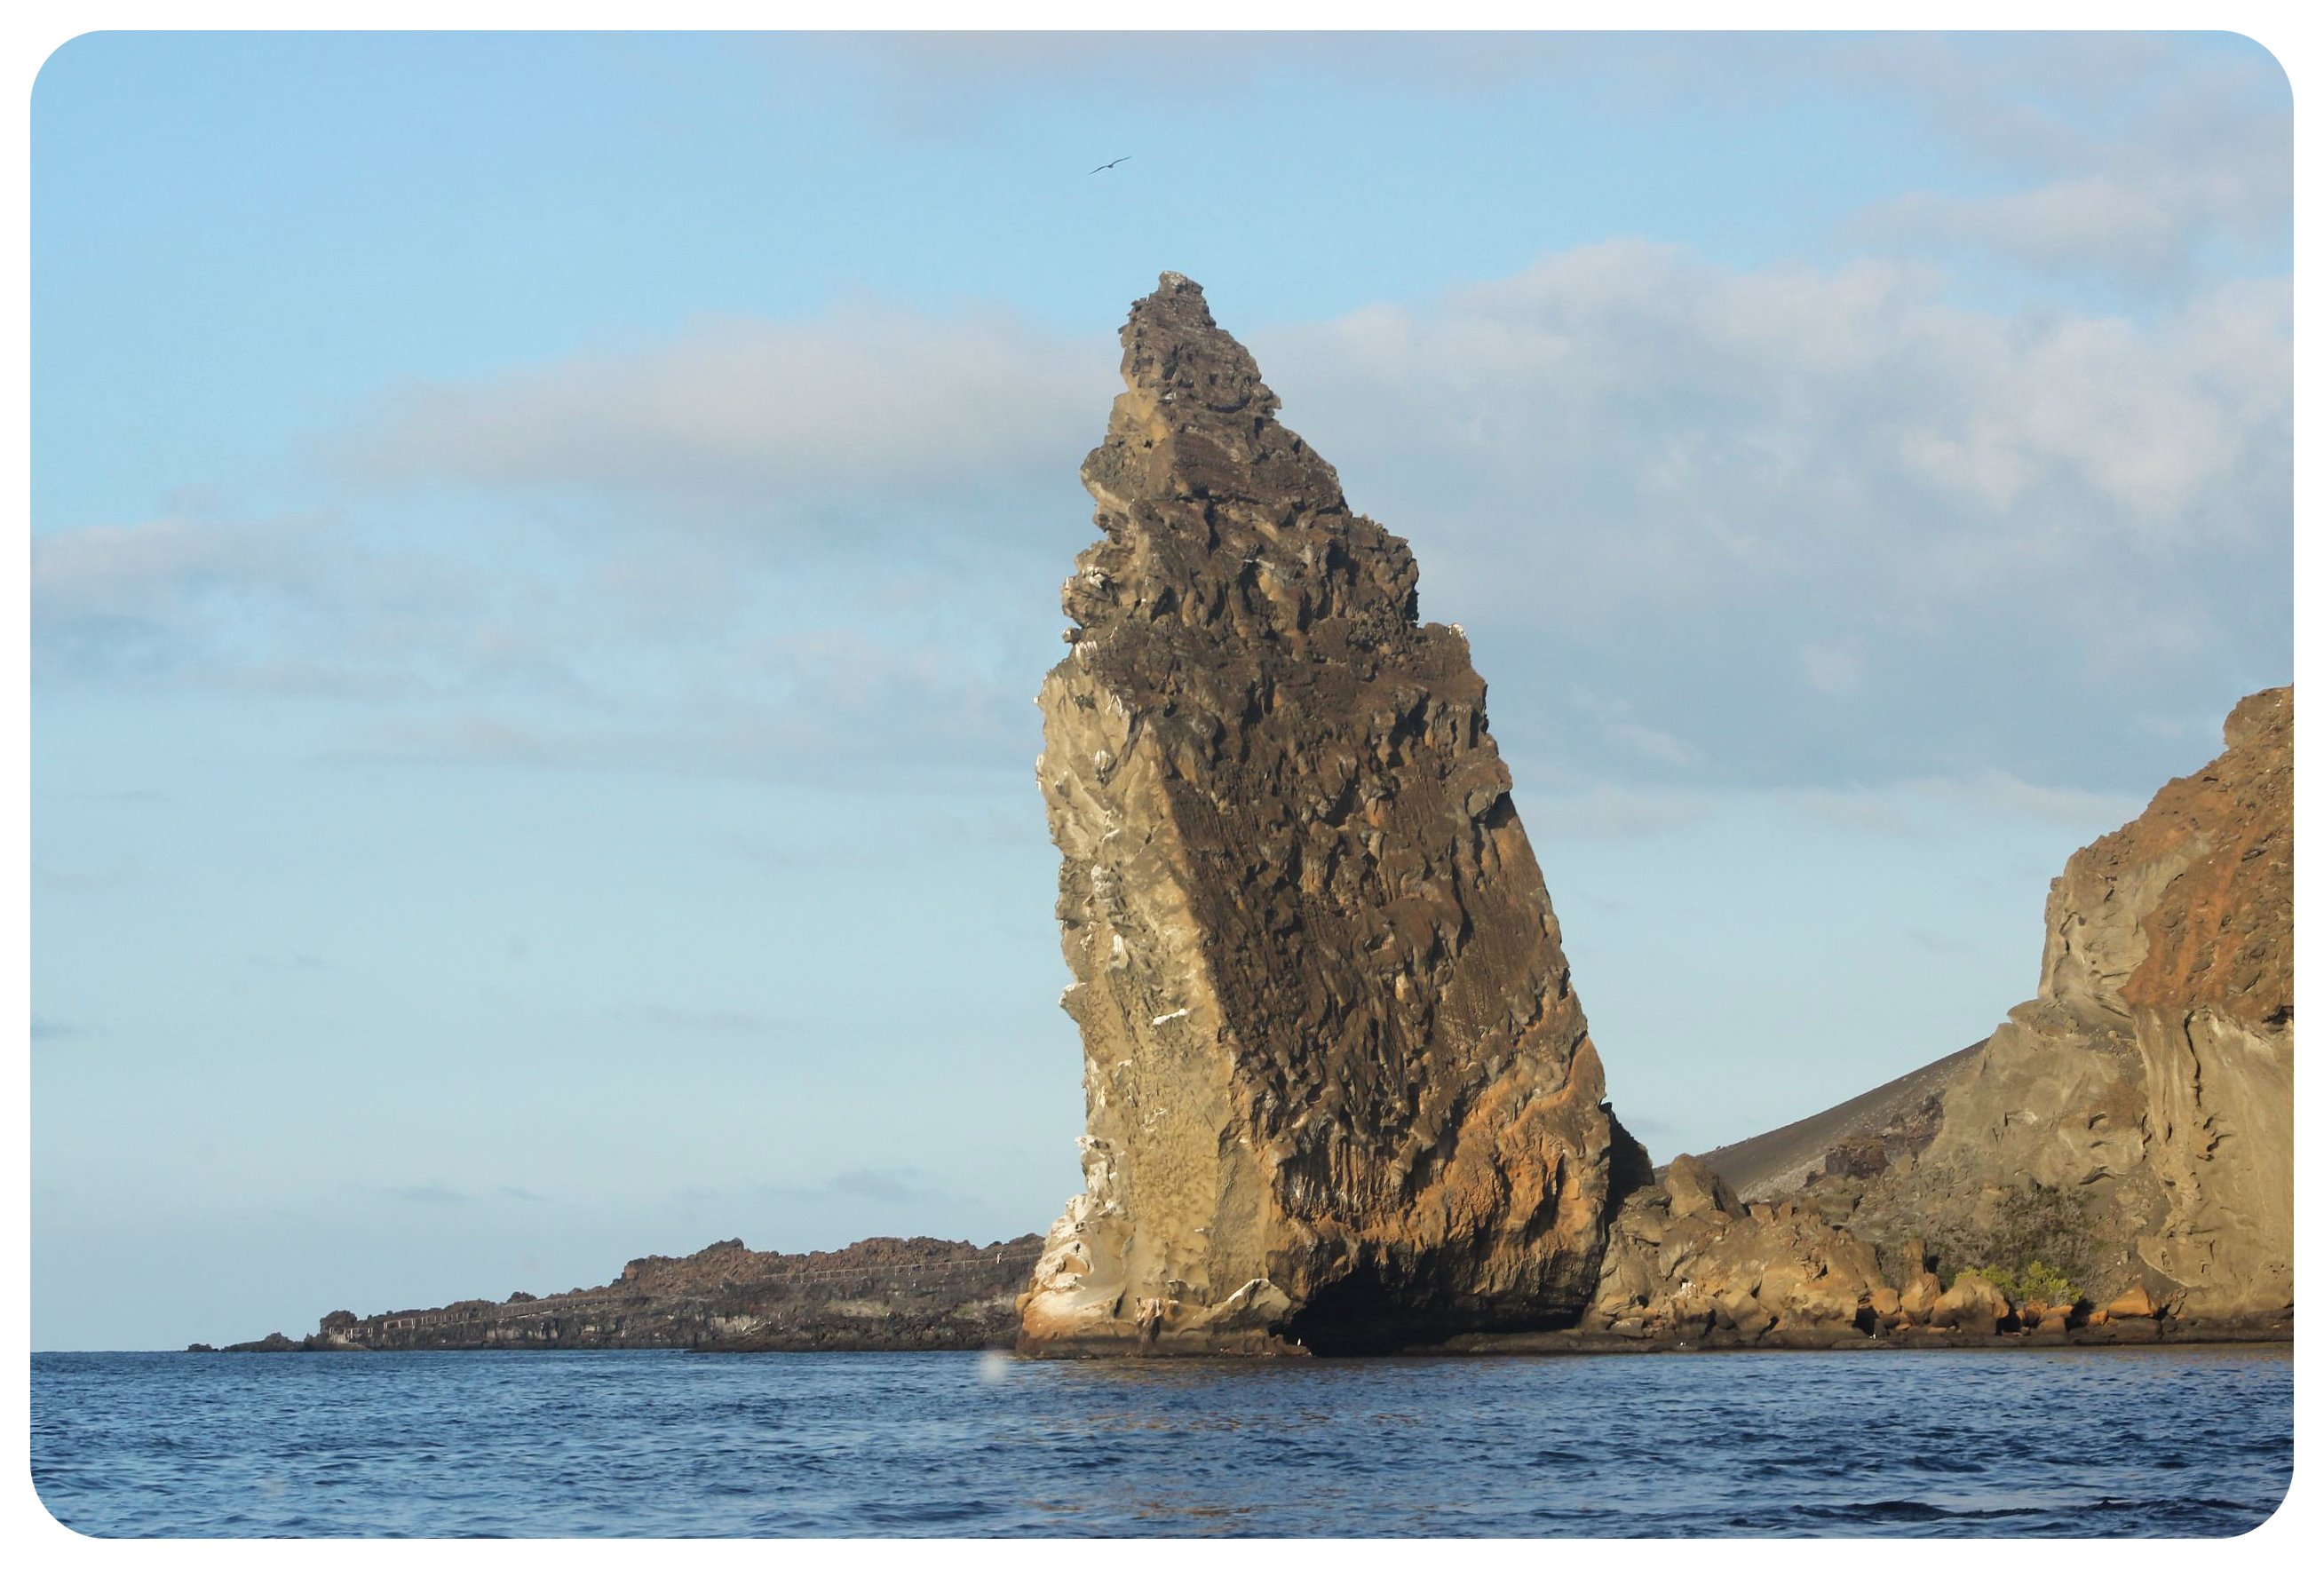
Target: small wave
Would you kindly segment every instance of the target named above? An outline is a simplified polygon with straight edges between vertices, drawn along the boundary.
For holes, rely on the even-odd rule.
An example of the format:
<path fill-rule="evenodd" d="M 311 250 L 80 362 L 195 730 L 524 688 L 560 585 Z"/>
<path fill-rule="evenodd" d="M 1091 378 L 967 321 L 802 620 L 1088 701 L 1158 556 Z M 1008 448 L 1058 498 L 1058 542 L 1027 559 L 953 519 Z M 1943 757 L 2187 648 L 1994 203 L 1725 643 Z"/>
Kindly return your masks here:
<path fill-rule="evenodd" d="M 310 1360 L 302 1372 L 224 1380 L 200 1357 L 124 1363 L 107 1379 L 33 1366 L 33 1479 L 57 1517 L 94 1535 L 959 1537 L 1122 1532 L 1151 1536 L 2236 1536 L 2276 1508 L 2292 1472 L 2290 1358 L 2248 1364 L 2250 1379 L 2129 1378 L 2106 1359 L 1706 1359 L 1552 1365 L 1447 1359 L 1284 1369 L 1181 1363 L 1162 1371 L 1014 1365 L 999 1389 L 975 1382 L 973 1359 L 881 1357 L 723 1361 L 669 1353 L 605 1353 L 598 1360 Z M 2114 1438 L 2019 1454 L 1959 1437 L 2069 1422 Z M 2171 1454 L 2145 1450 L 2120 1435 L 2180 1434 Z M 247 1485 L 262 1474 L 290 1485 L 271 1502 Z"/>

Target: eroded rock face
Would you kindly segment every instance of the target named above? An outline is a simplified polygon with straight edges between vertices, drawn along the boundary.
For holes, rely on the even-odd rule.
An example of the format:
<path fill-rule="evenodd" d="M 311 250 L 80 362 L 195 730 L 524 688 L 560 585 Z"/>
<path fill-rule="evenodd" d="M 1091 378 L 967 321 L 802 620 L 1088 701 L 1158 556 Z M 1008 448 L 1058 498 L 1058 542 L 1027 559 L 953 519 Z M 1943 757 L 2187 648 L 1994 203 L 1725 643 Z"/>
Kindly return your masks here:
<path fill-rule="evenodd" d="M 1848 1344 L 1870 1337 L 1950 1343 L 1994 1334 L 2115 1341 L 2287 1329 L 2292 1304 L 2292 691 L 2282 688 L 2245 698 L 2227 723 L 2227 751 L 2200 772 L 2167 785 L 2136 820 L 2076 854 L 2052 888 L 2040 991 L 1984 1044 L 1820 1115 L 1699 1159 L 1680 1156 L 1657 1182 L 1627 1194 L 1614 1220 L 1600 1291 L 1580 1327 L 1585 1336 L 1682 1344 Z M 1716 1173 L 1722 1158 L 1748 1174 L 1741 1203 Z M 1999 1267 L 2009 1289 L 1962 1266 Z"/>
<path fill-rule="evenodd" d="M 2078 1256 L 2048 1256 L 2093 1303 L 2128 1290 L 2149 1294 L 2175 1321 L 2218 1324 L 2280 1319 L 2292 1306 L 2292 693 L 2284 687 L 2244 698 L 2226 724 L 2227 751 L 2200 771 L 2165 785 L 2137 819 L 2075 854 L 2052 888 L 2038 996 L 2017 1008 L 1942 1092 L 1936 1130 L 1914 1168 L 1881 1170 L 1846 1188 L 1858 1204 L 1850 1227 L 1884 1246 L 1910 1232 L 1935 1242 L 1994 1236 L 2032 1194 L 2068 1218 L 2043 1244 Z"/>
<path fill-rule="evenodd" d="M 1617 1150 L 1635 1151 L 1603 1106 L 1602 1074 L 1561 950 L 1557 923 L 1484 720 L 1484 690 L 1459 629 L 1418 621 L 1416 565 L 1404 541 L 1348 509 L 1333 468 L 1284 426 L 1249 354 L 1213 323 L 1197 285 L 1168 273 L 1123 328 L 1125 391 L 1082 472 L 1102 531 L 1063 591 L 1072 650 L 1044 683 L 1041 786 L 1062 864 L 1058 911 L 1073 983 L 1062 1001 L 1084 1038 L 1086 1187 L 1054 1227 L 1021 1310 L 1027 1352 L 1337 1350 L 1572 1323 L 1594 1296 Z"/>

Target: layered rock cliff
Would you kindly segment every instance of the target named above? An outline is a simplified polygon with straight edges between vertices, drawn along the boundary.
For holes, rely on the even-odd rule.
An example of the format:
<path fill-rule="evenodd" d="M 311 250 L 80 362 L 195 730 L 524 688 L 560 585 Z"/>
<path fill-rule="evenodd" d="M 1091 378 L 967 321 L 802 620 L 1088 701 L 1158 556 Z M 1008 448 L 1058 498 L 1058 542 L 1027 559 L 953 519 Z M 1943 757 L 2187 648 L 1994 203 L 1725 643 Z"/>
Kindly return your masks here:
<path fill-rule="evenodd" d="M 520 1350 L 678 1348 L 728 1351 L 898 1351 L 973 1350 L 1011 1343 L 1017 1329 L 1015 1301 L 1038 1250 L 1037 1236 L 981 1247 L 928 1238 L 873 1238 L 835 1251 L 795 1255 L 752 1251 L 738 1241 L 721 1241 L 685 1258 L 653 1256 L 634 1260 L 608 1285 L 536 1297 L 519 1291 L 502 1303 L 481 1299 L 359 1317 L 346 1310 L 325 1316 L 316 1334 L 297 1342 L 281 1334 L 224 1348 L 228 1351 Z"/>
<path fill-rule="evenodd" d="M 2292 1306 L 2292 693 L 2285 687 L 2246 697 L 2227 720 L 2227 751 L 2202 770 L 2164 786 L 2139 818 L 2072 855 L 2049 897 L 2039 990 L 1982 1044 L 1798 1124 L 1714 1153 L 1708 1165 L 1681 1157 L 1662 1181 L 1628 1195 L 1614 1223 L 1603 1286 L 1583 1328 L 1612 1336 L 1697 1343 L 1846 1343 L 1855 1339 L 1981 1339 L 2005 1328 L 2036 1339 L 2115 1340 L 2289 1332 Z"/>
<path fill-rule="evenodd" d="M 1062 863 L 1058 911 L 1072 982 L 1063 999 L 1084 1044 L 1086 1185 L 1052 1230 L 1022 1310 L 1027 1352 L 1334 1350 L 1572 1323 L 1594 1296 L 1617 1158 L 1639 1159 L 1604 1107 L 1602 1076 L 1541 877 L 1484 719 L 1485 690 L 1459 628 L 1419 622 L 1415 561 L 1405 542 L 1348 507 L 1333 467 L 1285 427 L 1249 353 L 1213 322 L 1198 285 L 1167 272 L 1123 328 L 1125 391 L 1082 472 L 1102 531 L 1063 590 L 1071 651 L 1045 681 L 1039 780 Z"/>
<path fill-rule="evenodd" d="M 2182 1317 L 2229 1321 L 2281 1315 L 2292 1305 L 2292 689 L 2282 687 L 2244 698 L 2226 722 L 2227 750 L 2201 771 L 2164 786 L 2140 817 L 2074 854 L 2050 893 L 2039 994 L 2015 1009 L 1944 1098 L 1941 1124 L 1916 1169 L 1876 1185 L 1865 1201 L 1891 1231 L 1912 1221 L 1932 1235 L 1987 1232 L 2007 1195 L 2034 1185 L 2071 1196 L 2088 1220 L 2085 1271 L 2099 1295 L 2141 1287 Z"/>

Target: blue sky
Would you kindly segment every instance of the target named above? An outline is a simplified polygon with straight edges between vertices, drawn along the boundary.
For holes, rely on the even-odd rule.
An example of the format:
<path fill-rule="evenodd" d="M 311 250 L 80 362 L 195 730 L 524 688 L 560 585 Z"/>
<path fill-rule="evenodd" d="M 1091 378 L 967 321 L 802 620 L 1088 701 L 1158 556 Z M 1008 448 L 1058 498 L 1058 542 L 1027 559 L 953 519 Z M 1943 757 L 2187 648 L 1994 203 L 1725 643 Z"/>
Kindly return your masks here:
<path fill-rule="evenodd" d="M 1426 614 L 1468 627 L 1619 1110 L 1661 1158 L 1800 1116 L 1980 1037 L 2034 985 L 2044 890 L 2066 854 L 2208 757 L 2235 697 L 2291 677 L 2290 89 L 2269 55 L 2238 37 L 96 35 L 52 57 L 33 96 L 32 1011 L 34 1344 L 160 1347 L 467 1296 L 560 1289 L 727 1236 L 792 1250 L 887 1232 L 997 1238 L 1046 1227 L 1077 1183 L 1079 1048 L 1063 1014 L 1031 695 L 1059 650 L 1056 588 L 1090 529 L 1074 470 L 1102 429 L 1123 310 L 1167 267 L 1196 277 L 1359 506 L 1414 541 Z"/>

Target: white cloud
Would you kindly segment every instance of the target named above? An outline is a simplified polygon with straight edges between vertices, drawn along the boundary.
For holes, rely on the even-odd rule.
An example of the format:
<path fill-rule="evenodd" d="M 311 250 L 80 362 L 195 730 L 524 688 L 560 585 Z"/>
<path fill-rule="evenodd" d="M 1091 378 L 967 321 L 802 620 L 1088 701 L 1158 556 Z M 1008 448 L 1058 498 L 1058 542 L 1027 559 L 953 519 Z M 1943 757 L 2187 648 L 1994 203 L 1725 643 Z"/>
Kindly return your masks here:
<path fill-rule="evenodd" d="M 1909 840 L 1926 836 L 1929 831 L 1913 813 L 1901 808 L 1893 791 L 1840 790 L 1811 788 L 1795 791 L 1792 798 L 1802 809 L 1824 822 L 1850 830 L 1892 839 Z"/>
<path fill-rule="evenodd" d="M 481 584 L 462 566 L 414 550 L 383 551 L 355 539 L 340 521 L 318 514 L 250 520 L 192 520 L 172 517 L 45 532 L 32 541 L 31 611 L 35 677 L 44 679 L 126 678 L 162 685 L 192 681 L 231 686 L 253 694 L 368 701 L 401 696 L 456 665 L 463 674 L 489 660 L 488 622 L 479 616 Z"/>
<path fill-rule="evenodd" d="M 2282 69 L 2264 51 L 2221 35 L 2102 33 L 1944 34 L 1333 33 L 991 33 L 867 35 L 828 42 L 882 88 L 875 113 L 891 132 L 953 140 L 1003 126 L 1025 94 L 1102 93 L 1129 126 L 1192 101 L 1231 102 L 1269 89 L 1271 78 L 1338 82 L 1351 96 L 1476 100 L 1504 93 L 1582 102 L 1614 127 L 1683 110 L 1747 134 L 1772 115 L 1830 115 L 1873 135 L 1902 114 L 1914 123 L 1911 141 L 1943 157 L 1950 184 L 1883 202 L 1848 227 L 1853 243 L 2002 262 L 2080 282 L 2100 278 L 2144 291 L 2183 291 L 2216 276 L 2218 261 L 2289 257 L 2292 93 Z"/>
<path fill-rule="evenodd" d="M 1470 625 L 1505 745 L 1554 762 L 1554 788 L 1676 780 L 1765 784 L 2008 773 L 2109 789 L 2183 769 L 2188 741 L 2146 718 L 2205 715 L 2289 672 L 2290 295 L 2284 281 L 2225 284 L 2150 322 L 2052 311 L 2002 316 L 1952 303 L 1932 269 L 1883 263 L 1738 272 L 1671 247 L 1623 240 L 1574 249 L 1416 309 L 1378 305 L 1325 323 L 1245 331 L 1296 427 L 1339 466 L 1353 503 L 1416 540 L 1427 613 Z M 410 392 L 345 445 L 403 514 L 402 484 L 429 483 L 428 513 L 465 507 L 461 527 L 161 521 L 41 536 L 34 553 L 35 662 L 46 678 L 166 669 L 254 691 L 374 706 L 341 739 L 346 754 L 778 771 L 857 761 L 1018 766 L 1033 742 L 1026 699 L 1056 654 L 1054 587 L 1089 527 L 1072 475 L 1103 426 L 1114 354 L 996 318 L 945 319 L 865 308 L 806 324 L 728 323 L 629 352 Z"/>
<path fill-rule="evenodd" d="M 1851 834 L 1898 842 L 1959 839 L 1966 826 L 2015 823 L 2062 825 L 2082 844 L 2119 827 L 2145 809 L 2147 795 L 2038 785 L 1999 771 L 1898 780 L 1873 785 L 1784 787 L 1763 790 L 1724 787 L 1629 787 L 1599 784 L 1582 789 L 1528 789 L 1524 780 L 1554 771 L 1526 767 L 1532 760 L 1520 754 L 1508 757 L 1518 781 L 1514 794 L 1528 835 L 1536 843 L 1659 838 L 1730 817 L 1713 835 L 1761 831 L 1735 826 L 1744 820 L 1759 822 L 1767 811 L 1804 816 Z"/>
<path fill-rule="evenodd" d="M 1932 521 L 1960 533 L 2018 533 L 2018 505 L 2054 487 L 2084 503 L 2073 544 L 2112 535 L 2193 542 L 2190 529 L 2244 522 L 2194 504 L 2218 485 L 2279 476 L 2289 405 L 2289 285 L 2226 286 L 2157 330 L 2107 318 L 1991 316 L 1946 304 L 1934 273 L 1869 262 L 1827 273 L 1797 267 L 1748 273 L 1710 266 L 1678 248 L 1621 240 L 1554 254 L 1518 276 L 1464 291 L 1425 313 L 1375 309 L 1323 326 L 1265 334 L 1275 380 L 1329 387 L 1327 412 L 1351 413 L 1355 392 L 1377 412 L 1364 433 L 1474 459 L 1494 473 L 1548 475 L 1552 460 L 1595 459 L 1577 472 L 1592 479 L 1618 461 L 1620 487 L 1720 560 L 1775 567 L 1794 558 L 1802 537 L 1862 520 L 1859 504 L 1902 482 L 1938 503 Z M 1818 503 L 1806 514 L 1772 515 L 1763 503 L 1782 492 Z M 1393 398 L 1379 384 L 1391 374 L 1407 389 Z"/>
<path fill-rule="evenodd" d="M 1417 309 L 1376 307 L 1328 322 L 1251 335 L 1291 424 L 1338 465 L 1353 503 L 1416 540 L 1427 612 L 1470 626 L 1497 688 L 1496 725 L 1533 752 L 1621 777 L 1641 761 L 1775 782 L 1840 772 L 1890 779 L 1989 766 L 2035 777 L 2142 777 L 2172 753 L 2124 742 L 2137 711 L 2224 708 L 2244 689 L 2289 676 L 2290 297 L 2288 280 L 2225 284 L 2150 323 L 2049 310 L 2006 317 L 1952 303 L 1932 271 L 1883 263 L 1746 272 L 1715 266 L 1677 248 L 1626 241 L 1582 247 Z M 1620 725 L 1568 695 L 1583 687 L 1636 704 Z M 1684 747 L 1641 744 L 1646 725 Z"/>
<path fill-rule="evenodd" d="M 1706 797 L 1673 792 L 1622 789 L 1602 784 L 1580 792 L 1527 789 L 1523 781 L 1528 775 L 1521 759 L 1510 760 L 1519 780 L 1514 796 L 1530 838 L 1536 841 L 1631 839 L 1661 835 L 1695 825 L 1709 816 L 1711 808 Z"/>
<path fill-rule="evenodd" d="M 1861 684 L 1863 672 L 1862 654 L 1855 649 L 1812 643 L 1801 647 L 1800 655 L 1804 678 L 1811 688 L 1828 696 L 1841 697 L 1854 693 Z"/>
<path fill-rule="evenodd" d="M 1996 195 L 1970 197 L 1923 190 L 1881 204 L 1862 216 L 1856 229 L 1864 240 L 1947 254 L 1987 250 L 2043 270 L 2084 277 L 2109 278 L 2147 289 L 2183 284 L 2194 274 L 2206 247 L 2227 241 L 2260 254 L 2288 240 L 2291 186 L 2288 143 L 2248 150 L 2185 168 L 2155 167 L 2162 158 L 2142 148 L 2135 169 L 2078 176 Z"/>
<path fill-rule="evenodd" d="M 1914 788 L 1934 798 L 2032 818 L 2089 828 L 2094 832 L 2109 832 L 2135 817 L 2146 807 L 2148 796 L 2035 784 L 2000 771 L 1988 769 L 1963 778 L 1919 781 Z"/>
<path fill-rule="evenodd" d="M 848 1169 L 841 1171 L 813 1186 L 760 1185 L 759 1192 L 769 1196 L 808 1200 L 851 1199 L 891 1204 L 924 1201 L 930 1195 L 926 1184 L 927 1174 L 915 1167 Z"/>
<path fill-rule="evenodd" d="M 1037 721 L 1026 698 L 1055 654 L 1052 568 L 997 592 L 992 570 L 963 572 L 950 597 L 899 615 L 887 603 L 908 589 L 871 553 L 805 566 L 770 557 L 759 544 L 724 553 L 701 538 L 566 539 L 543 553 L 508 549 L 505 541 L 410 538 L 302 520 L 199 524 L 162 521 L 46 534 L 33 544 L 33 676 L 48 696 L 103 685 L 154 697 L 205 688 L 318 716 L 309 746 L 326 761 L 369 764 L 422 761 L 820 780 L 844 773 L 859 790 L 944 788 L 964 769 L 1024 768 L 1038 749 Z M 998 674 L 1013 657 L 1023 666 L 1013 680 Z"/>
<path fill-rule="evenodd" d="M 756 632 L 747 621 L 723 636 L 639 648 L 643 669 L 607 669 L 585 683 L 579 698 L 561 703 L 493 688 L 355 716 L 327 754 L 347 762 L 458 762 L 566 769 L 667 771 L 822 782 L 844 776 L 854 791 L 912 790 L 955 782 L 961 771 L 1028 767 L 1038 747 L 1038 722 L 1027 699 L 1038 675 L 1018 686 L 996 681 L 962 643 L 906 634 L 884 642 L 843 626 L 792 634 Z"/>
<path fill-rule="evenodd" d="M 1654 761 L 1677 767 L 1691 767 L 1702 761 L 1699 751 L 1680 738 L 1650 726 L 1628 723 L 1617 723 L 1606 726 L 1606 734 L 1621 745 Z"/>
<path fill-rule="evenodd" d="M 328 526 L 319 518 L 294 517 L 258 521 L 223 522 L 168 517 L 131 524 L 106 524 L 34 536 L 32 544 L 32 592 L 36 625 L 72 620 L 164 621 L 192 614 L 195 600 L 205 592 L 253 593 L 297 588 L 314 582 L 326 569 L 320 540 Z"/>
<path fill-rule="evenodd" d="M 2262 52 L 2209 39 L 2092 35 L 2075 39 L 2025 39 L 2003 46 L 1951 40 L 1870 45 L 1863 56 L 1915 102 L 1931 128 L 1981 157 L 1989 177 L 1974 191 L 1923 189 L 1876 205 L 1854 225 L 1857 238 L 1950 255 L 1986 254 L 2070 279 L 2183 293 L 2223 274 L 2220 264 L 2289 259 L 2292 186 L 2291 93 L 2280 66 Z M 1994 175 L 2013 183 L 1990 189 Z"/>
<path fill-rule="evenodd" d="M 2140 814 L 2147 798 L 2138 794 L 2038 785 L 1997 770 L 1987 769 L 1961 775 L 1919 778 L 1872 788 L 1799 788 L 1781 794 L 1814 817 L 1838 826 L 1886 838 L 1916 839 L 1957 833 L 1960 823 L 2007 819 L 2065 825 L 2087 840 L 2114 830 Z"/>
<path fill-rule="evenodd" d="M 1102 429 L 1117 353 L 1095 337 L 1081 344 L 1047 337 L 1000 314 L 940 318 L 860 305 L 810 322 L 706 319 L 672 341 L 574 357 L 480 381 L 409 385 L 395 392 L 338 455 L 351 469 L 372 481 L 571 488 L 603 494 L 752 502 L 778 521 L 874 518 L 908 498 L 955 509 L 1069 474 Z"/>

